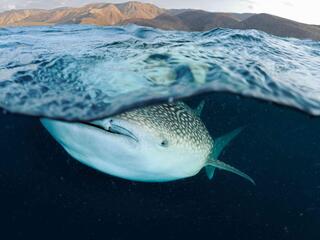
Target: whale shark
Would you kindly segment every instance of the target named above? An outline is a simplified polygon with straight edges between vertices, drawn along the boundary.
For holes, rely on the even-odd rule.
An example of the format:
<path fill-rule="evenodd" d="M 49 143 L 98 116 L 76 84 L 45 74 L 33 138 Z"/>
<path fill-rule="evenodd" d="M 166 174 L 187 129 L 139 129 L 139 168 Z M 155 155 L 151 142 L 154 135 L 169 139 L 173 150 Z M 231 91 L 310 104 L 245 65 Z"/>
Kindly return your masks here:
<path fill-rule="evenodd" d="M 239 128 L 217 139 L 212 138 L 200 117 L 204 105 L 202 101 L 196 109 L 191 108 L 183 102 L 176 102 L 149 106 L 136 109 L 103 119 L 89 122 L 68 122 L 44 118 L 41 119 L 42 124 L 56 140 L 71 156 L 84 164 L 102 172 L 118 177 L 129 180 L 147 182 L 166 182 L 191 177 L 199 173 L 204 168 L 209 179 L 213 178 L 216 169 L 224 170 L 238 175 L 255 184 L 254 180 L 246 174 L 235 168 L 223 162 L 219 158 L 222 151 L 243 129 Z"/>

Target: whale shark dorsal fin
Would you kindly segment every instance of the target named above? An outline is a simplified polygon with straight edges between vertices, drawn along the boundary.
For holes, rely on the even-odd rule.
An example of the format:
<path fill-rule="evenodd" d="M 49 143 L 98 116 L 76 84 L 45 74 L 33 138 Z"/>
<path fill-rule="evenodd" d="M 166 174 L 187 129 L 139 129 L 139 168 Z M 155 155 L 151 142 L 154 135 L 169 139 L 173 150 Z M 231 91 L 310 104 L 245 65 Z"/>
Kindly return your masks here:
<path fill-rule="evenodd" d="M 223 162 L 218 160 L 219 157 L 223 149 L 244 129 L 244 127 L 240 127 L 223 136 L 219 138 L 214 141 L 214 146 L 211 153 L 208 158 L 208 160 L 205 167 L 206 173 L 208 177 L 210 180 L 213 178 L 214 172 L 216 168 L 234 173 L 248 180 L 254 184 L 255 184 L 252 178 L 251 178 L 247 175 L 239 170 Z"/>
<path fill-rule="evenodd" d="M 193 110 L 195 115 L 199 117 L 200 117 L 203 110 L 205 104 L 205 100 L 202 100 L 197 107 Z"/>
<path fill-rule="evenodd" d="M 230 172 L 231 172 L 240 176 L 246 179 L 252 183 L 252 184 L 256 185 L 254 180 L 249 176 L 241 171 L 223 162 L 218 160 L 210 160 L 207 162 L 207 166 L 212 166 L 210 167 L 216 168 Z"/>

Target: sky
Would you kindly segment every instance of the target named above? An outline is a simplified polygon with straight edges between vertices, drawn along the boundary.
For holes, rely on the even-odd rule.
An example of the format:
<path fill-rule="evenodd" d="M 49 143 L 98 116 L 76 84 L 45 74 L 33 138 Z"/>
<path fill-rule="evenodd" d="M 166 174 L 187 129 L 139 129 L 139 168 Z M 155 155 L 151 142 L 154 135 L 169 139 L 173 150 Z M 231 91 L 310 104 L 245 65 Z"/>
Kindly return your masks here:
<path fill-rule="evenodd" d="M 301 22 L 320 25 L 320 15 L 319 11 L 320 7 L 320 0 L 140 0 L 140 2 L 147 2 L 155 4 L 160 7 L 167 8 L 186 8 L 201 9 L 209 11 L 226 12 L 236 12 L 240 13 L 244 12 L 261 13 L 268 13 Z M 114 3 L 125 2 L 125 0 L 0 0 L 0 11 L 28 8 L 53 8 L 67 6 L 81 6 L 89 3 L 104 2 L 110 2 Z"/>

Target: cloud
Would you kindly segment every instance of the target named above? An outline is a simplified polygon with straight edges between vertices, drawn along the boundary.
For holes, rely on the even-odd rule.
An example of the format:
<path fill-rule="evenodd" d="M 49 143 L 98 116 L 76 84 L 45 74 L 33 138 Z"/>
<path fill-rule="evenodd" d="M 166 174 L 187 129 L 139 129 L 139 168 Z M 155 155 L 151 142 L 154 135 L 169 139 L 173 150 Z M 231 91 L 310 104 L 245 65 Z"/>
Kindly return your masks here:
<path fill-rule="evenodd" d="M 245 2 L 251 4 L 255 4 L 255 1 L 251 0 L 241 0 L 239 1 Z"/>
<path fill-rule="evenodd" d="M 250 10 L 253 10 L 257 4 L 255 1 L 251 0 L 240 0 L 241 3 L 242 1 L 243 6 L 244 6 Z"/>
<path fill-rule="evenodd" d="M 16 9 L 16 5 L 12 4 L 8 4 L 10 5 L 7 5 L 7 9 L 9 10 L 13 10 Z"/>
<path fill-rule="evenodd" d="M 294 7 L 294 3 L 292 2 L 286 1 L 281 2 L 286 6 L 290 7 Z"/>

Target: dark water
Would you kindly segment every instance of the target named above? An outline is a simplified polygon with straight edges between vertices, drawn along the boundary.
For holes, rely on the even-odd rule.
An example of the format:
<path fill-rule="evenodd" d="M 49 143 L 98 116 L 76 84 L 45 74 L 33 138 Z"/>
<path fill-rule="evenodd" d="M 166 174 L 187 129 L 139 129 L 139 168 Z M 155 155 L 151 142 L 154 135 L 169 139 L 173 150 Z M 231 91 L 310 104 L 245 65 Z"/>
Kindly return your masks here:
<path fill-rule="evenodd" d="M 320 163 L 319 156 L 320 128 L 319 119 L 288 109 L 250 99 L 245 99 L 225 94 L 211 94 L 205 97 L 207 104 L 202 118 L 213 136 L 219 136 L 239 126 L 248 125 L 246 129 L 224 152 L 220 159 L 242 169 L 255 179 L 257 186 L 252 185 L 235 175 L 218 171 L 213 180 L 209 181 L 203 172 L 192 178 L 166 183 L 141 183 L 123 180 L 100 173 L 73 160 L 51 137 L 41 126 L 37 118 L 9 115 L 0 116 L 1 128 L 0 150 L 2 154 L 0 164 L 0 184 L 1 196 L 0 205 L 2 233 L 9 239 L 25 239 L 32 236 L 36 239 L 76 238 L 83 239 L 175 239 L 190 238 L 235 239 L 319 239 L 320 209 Z M 195 104 L 201 99 L 192 99 L 189 104 Z"/>
<path fill-rule="evenodd" d="M 317 42 L 278 38 L 256 31 L 243 31 L 220 29 L 205 33 L 187 33 L 165 32 L 132 26 L 124 28 L 69 27 L 64 26 L 49 28 L 20 28 L 0 30 L 0 104 L 4 109 L 25 114 L 15 116 L 4 111 L 0 118 L 0 219 L 1 239 L 230 239 L 253 240 L 288 239 L 320 239 L 320 118 L 313 116 L 319 114 L 319 80 L 320 46 Z M 196 95 L 207 91 L 206 95 L 190 97 L 184 100 L 191 106 L 196 106 L 202 99 L 206 100 L 202 119 L 213 137 L 218 137 L 240 126 L 248 126 L 224 151 L 220 159 L 249 174 L 257 182 L 256 187 L 235 175 L 218 170 L 210 182 L 203 171 L 194 177 L 167 183 L 142 183 L 123 180 L 96 171 L 83 165 L 71 158 L 40 124 L 38 117 L 31 117 L 26 115 L 42 115 L 68 119 L 90 119 L 108 115 L 134 106 L 138 107 L 148 103 Z M 226 89 L 236 94 L 214 92 Z M 295 108 L 281 107 L 277 104 L 285 104 Z M 238 95 L 252 96 L 247 99 Z"/>

